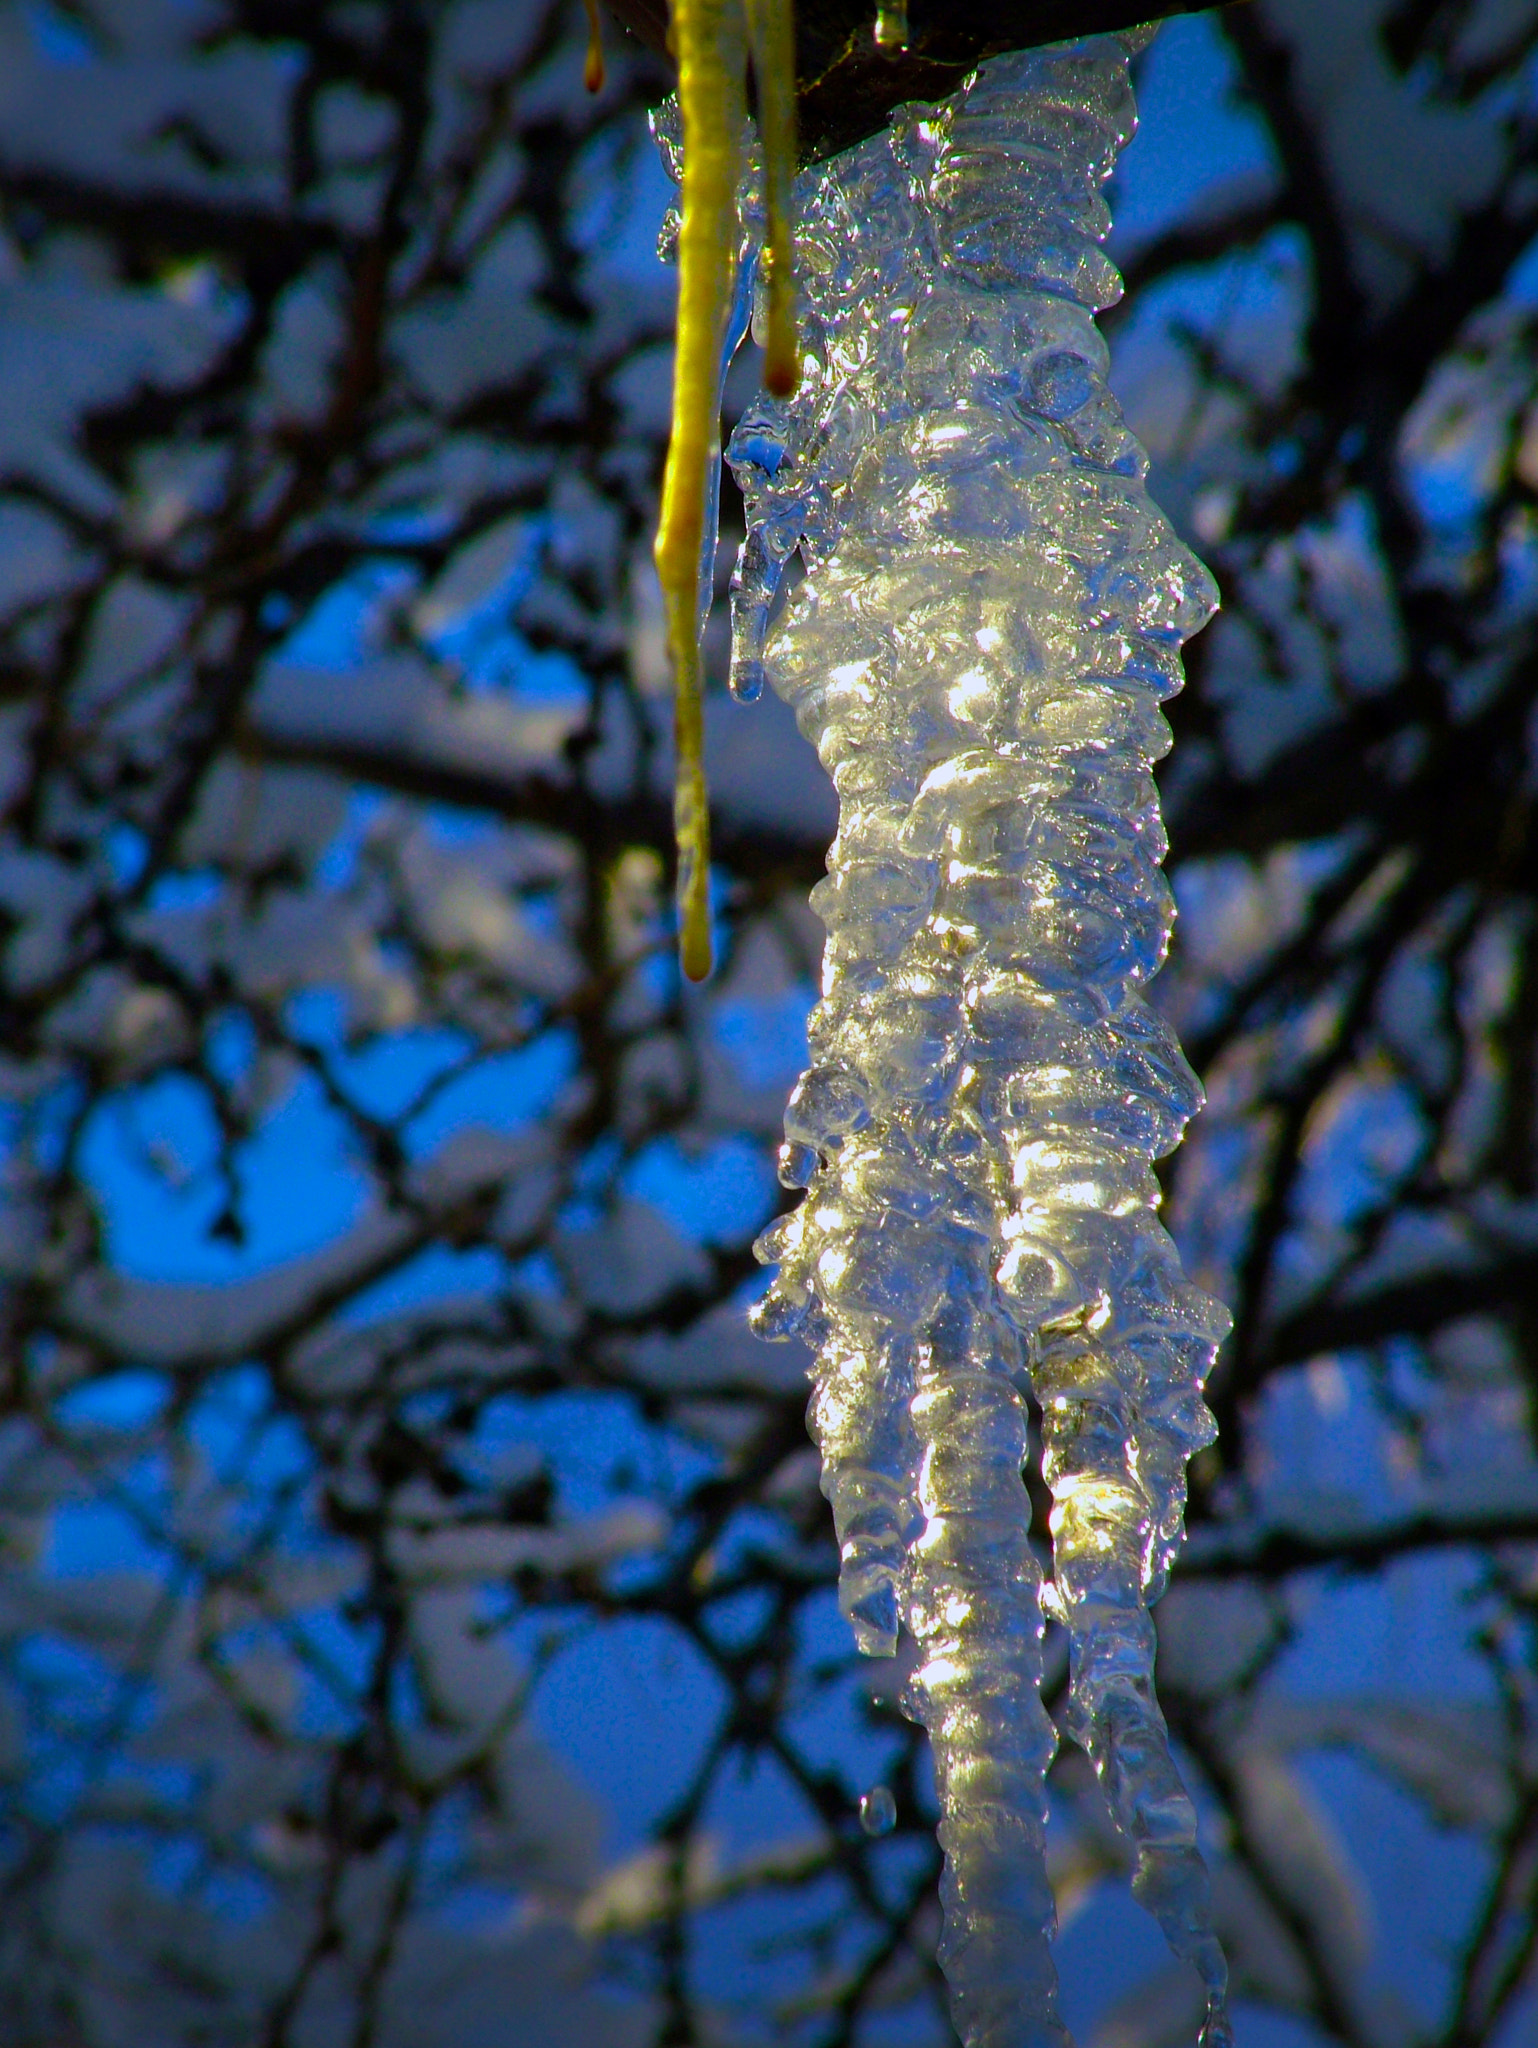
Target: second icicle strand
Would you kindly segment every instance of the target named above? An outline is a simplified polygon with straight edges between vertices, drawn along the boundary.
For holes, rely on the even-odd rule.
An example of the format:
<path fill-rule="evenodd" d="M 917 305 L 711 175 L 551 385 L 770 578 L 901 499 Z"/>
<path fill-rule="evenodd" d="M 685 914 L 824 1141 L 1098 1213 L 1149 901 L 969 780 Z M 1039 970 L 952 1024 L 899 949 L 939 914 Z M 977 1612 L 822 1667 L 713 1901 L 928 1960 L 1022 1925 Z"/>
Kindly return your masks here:
<path fill-rule="evenodd" d="M 905 1620 L 921 1652 L 904 1703 L 933 1739 L 945 1857 L 943 1961 L 966 2048 L 1064 2048 L 1049 1944 L 1054 1915 L 1044 1856 L 1045 1778 L 1056 1738 L 1040 1699 L 1043 1599 L 1070 1635 L 1070 1730 L 1088 1750 L 1135 1860 L 1134 1889 L 1205 1983 L 1207 2048 L 1228 2042 L 1225 1962 L 1211 1927 L 1206 1873 L 1154 1690 L 1149 1611 L 1181 1536 L 1187 1458 L 1214 1435 L 1201 1390 L 1228 1317 L 1184 1275 L 1160 1219 L 1151 1161 L 1174 1148 L 1201 1092 L 1171 1033 L 1140 994 L 1164 957 L 1172 916 L 1152 764 L 1169 746 L 1158 704 L 1182 686 L 1179 648 L 1215 608 L 1214 585 L 1145 494 L 1146 461 L 1105 385 L 1106 353 L 1092 316 L 1119 296 L 1100 188 L 1135 124 L 1127 62 L 1144 39 L 1133 33 L 995 59 L 940 106 L 899 108 L 887 132 L 802 175 L 796 199 L 803 379 L 794 400 L 753 404 L 728 449 L 750 520 L 734 591 L 734 688 L 752 697 L 764 676 L 791 705 L 839 790 L 841 826 L 813 901 L 829 932 L 808 1066 L 788 1110 L 781 1178 L 807 1195 L 758 1247 L 780 1269 L 755 1318 L 765 1336 L 803 1335 L 818 1352 L 811 1415 L 842 1552 L 841 1601 L 864 1651 L 890 1655 Z M 1029 1537 L 1026 1389 L 1041 1404 L 1055 1574 L 1046 1588 Z M 782 571 L 798 546 L 807 571 L 778 625 L 766 632 Z"/>

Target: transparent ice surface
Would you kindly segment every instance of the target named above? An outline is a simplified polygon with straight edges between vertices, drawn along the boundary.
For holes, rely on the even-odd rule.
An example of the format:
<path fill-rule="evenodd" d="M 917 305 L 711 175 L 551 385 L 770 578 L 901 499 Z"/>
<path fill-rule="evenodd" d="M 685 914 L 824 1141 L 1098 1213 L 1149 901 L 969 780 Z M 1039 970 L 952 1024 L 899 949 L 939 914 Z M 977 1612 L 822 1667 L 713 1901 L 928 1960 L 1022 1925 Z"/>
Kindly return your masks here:
<path fill-rule="evenodd" d="M 810 1415 L 841 1550 L 841 1604 L 864 1652 L 891 1655 L 904 1622 L 921 1648 L 904 1704 L 933 1740 L 944 1854 L 942 1960 L 967 2048 L 1061 2048 L 1043 1835 L 1054 1727 L 1040 1700 L 1044 1605 L 1070 1634 L 1072 1732 L 1088 1751 L 1135 1859 L 1134 1890 L 1207 1986 L 1209 2048 L 1228 2041 L 1225 1962 L 1210 1925 L 1207 1876 L 1153 1686 L 1154 1634 L 1148 1611 L 1182 1534 L 1186 1460 L 1214 1434 L 1201 1389 L 1228 1315 L 1188 1281 L 1159 1218 L 1151 1160 L 1174 1147 L 1201 1094 L 1172 1034 L 1139 993 L 1164 958 L 1172 912 L 1152 765 L 1169 743 L 1158 705 L 1182 685 L 1179 646 L 1214 610 L 1214 585 L 1145 494 L 1146 461 L 1110 394 L 1094 314 L 1119 296 L 1100 188 L 1135 123 L 1127 69 L 1136 33 L 1012 55 L 985 66 L 943 105 L 899 108 L 887 132 L 802 175 L 796 198 L 803 380 L 795 398 L 750 405 L 727 450 L 749 514 L 734 586 L 732 688 L 751 699 L 767 680 L 791 705 L 839 791 L 840 827 L 813 902 L 829 931 L 807 1067 L 788 1108 L 780 1176 L 807 1196 L 757 1247 L 779 1271 L 755 1318 L 764 1336 L 803 1335 L 818 1351 Z M 1029 1532 L 1027 1389 L 1041 1405 L 1055 1572 L 1046 1587 Z M 776 621 L 784 569 L 798 548 L 806 574 Z"/>

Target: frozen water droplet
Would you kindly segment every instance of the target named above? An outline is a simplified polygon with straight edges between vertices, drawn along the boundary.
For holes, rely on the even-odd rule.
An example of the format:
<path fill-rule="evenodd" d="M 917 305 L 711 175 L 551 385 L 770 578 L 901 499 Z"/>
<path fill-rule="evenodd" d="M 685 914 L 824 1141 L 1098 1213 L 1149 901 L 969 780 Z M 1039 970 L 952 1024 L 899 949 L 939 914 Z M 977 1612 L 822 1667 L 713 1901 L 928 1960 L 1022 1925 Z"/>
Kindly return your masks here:
<path fill-rule="evenodd" d="M 1070 416 L 1087 405 L 1094 391 L 1094 374 L 1092 366 L 1075 353 L 1064 350 L 1055 352 L 1033 364 L 1027 375 L 1027 389 L 1032 407 L 1050 419 L 1059 420 Z"/>
<path fill-rule="evenodd" d="M 731 665 L 728 684 L 730 693 L 736 701 L 746 704 L 755 702 L 762 696 L 765 678 L 763 661 L 753 660 L 738 661 L 734 658 Z"/>
<path fill-rule="evenodd" d="M 807 1188 L 810 1184 L 818 1166 L 818 1153 L 809 1146 L 787 1142 L 778 1149 L 778 1175 L 781 1185 L 790 1188 Z"/>
<path fill-rule="evenodd" d="M 870 1837 L 879 1837 L 890 1833 L 895 1826 L 897 1816 L 896 1801 L 890 1789 L 884 1785 L 877 1785 L 861 1796 L 858 1809 L 861 1829 Z"/>

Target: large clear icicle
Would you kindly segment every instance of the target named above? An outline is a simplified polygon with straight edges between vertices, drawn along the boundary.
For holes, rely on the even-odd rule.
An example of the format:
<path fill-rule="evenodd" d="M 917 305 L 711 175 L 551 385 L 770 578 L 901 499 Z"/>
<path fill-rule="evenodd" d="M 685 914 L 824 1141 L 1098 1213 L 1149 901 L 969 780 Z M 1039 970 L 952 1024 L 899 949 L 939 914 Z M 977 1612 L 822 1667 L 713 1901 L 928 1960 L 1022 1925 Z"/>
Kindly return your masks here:
<path fill-rule="evenodd" d="M 900 108 L 888 132 L 802 175 L 795 196 L 803 381 L 792 401 L 757 400 L 727 450 L 749 512 L 734 590 L 733 691 L 752 698 L 766 677 L 792 705 L 838 787 L 841 826 L 813 900 L 829 931 L 808 1067 L 788 1108 L 781 1178 L 807 1195 L 759 1246 L 779 1270 L 756 1318 L 764 1335 L 804 1334 L 818 1352 L 810 1419 L 840 1540 L 842 1605 L 865 1652 L 890 1655 L 905 1620 L 921 1652 L 904 1702 L 933 1738 L 945 1858 L 943 1960 L 967 2048 L 1060 2048 L 1042 1831 L 1053 1731 L 1039 1699 L 1044 1600 L 1069 1632 L 1072 1731 L 1088 1750 L 1135 1858 L 1135 1890 L 1207 1985 L 1209 2048 L 1227 2041 L 1224 1962 L 1210 1926 L 1206 1875 L 1154 1692 L 1149 1611 L 1181 1534 L 1187 1458 L 1213 1434 L 1201 1389 L 1227 1316 L 1187 1280 L 1159 1220 L 1151 1161 L 1174 1147 L 1201 1094 L 1171 1034 L 1139 994 L 1162 960 L 1172 915 L 1151 766 L 1169 742 L 1158 704 L 1181 686 L 1179 646 L 1212 612 L 1212 582 L 1146 497 L 1144 459 L 1105 385 L 1106 354 L 1092 317 L 1119 294 L 1100 189 L 1135 122 L 1127 72 L 1135 33 L 995 59 L 941 106 Z M 1043 1589 L 1023 1485 L 1027 1386 L 1041 1403 L 1055 1575 Z M 806 576 L 771 628 L 782 577 L 798 548 Z M 746 191 L 744 253 L 757 201 Z"/>

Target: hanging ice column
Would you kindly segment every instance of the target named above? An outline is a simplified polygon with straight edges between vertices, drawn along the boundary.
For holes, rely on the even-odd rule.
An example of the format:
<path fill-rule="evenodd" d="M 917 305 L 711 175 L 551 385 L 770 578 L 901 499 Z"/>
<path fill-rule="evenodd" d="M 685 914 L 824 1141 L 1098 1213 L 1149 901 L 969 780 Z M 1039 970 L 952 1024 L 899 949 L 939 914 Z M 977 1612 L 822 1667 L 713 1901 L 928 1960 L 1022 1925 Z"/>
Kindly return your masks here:
<path fill-rule="evenodd" d="M 1181 687 L 1180 645 L 1213 611 L 1212 582 L 1145 495 L 1145 460 L 1105 386 L 1106 352 L 1092 319 L 1121 289 L 1100 244 L 1110 221 L 1098 191 L 1135 122 L 1127 72 L 1134 34 L 999 58 L 938 108 L 901 108 L 888 132 L 803 175 L 796 198 L 804 379 L 794 400 L 754 405 L 728 450 L 750 517 L 735 590 L 734 687 L 754 696 L 764 675 L 793 708 L 839 790 L 841 826 L 813 901 L 829 932 L 810 1057 L 787 1113 L 781 1177 L 807 1197 L 759 1246 L 780 1269 L 757 1318 L 765 1336 L 804 1334 L 818 1351 L 811 1415 L 842 1550 L 841 1601 L 864 1651 L 890 1655 L 904 1618 L 922 1652 L 905 1704 L 933 1738 L 945 1848 L 943 1962 L 968 2048 L 1063 2044 L 1048 1943 L 1054 1918 L 1043 1853 L 1044 1779 L 1055 1737 L 1039 1698 L 1043 1600 L 1070 1632 L 1072 1731 L 1088 1750 L 1135 1858 L 1134 1890 L 1206 1983 L 1208 2048 L 1227 2041 L 1224 1960 L 1209 1923 L 1207 1878 L 1153 1688 L 1152 1599 L 1181 1537 L 1186 1459 L 1214 1433 L 1201 1388 L 1228 1316 L 1187 1280 L 1159 1219 L 1151 1160 L 1174 1148 L 1201 1092 L 1173 1037 L 1139 992 L 1163 959 L 1172 915 L 1151 764 L 1169 745 L 1158 704 Z M 1047 1588 L 1028 1538 L 1026 1384 L 1041 1404 L 1055 1554 Z M 798 543 L 807 574 L 764 646 L 775 585 Z"/>

